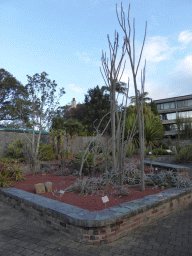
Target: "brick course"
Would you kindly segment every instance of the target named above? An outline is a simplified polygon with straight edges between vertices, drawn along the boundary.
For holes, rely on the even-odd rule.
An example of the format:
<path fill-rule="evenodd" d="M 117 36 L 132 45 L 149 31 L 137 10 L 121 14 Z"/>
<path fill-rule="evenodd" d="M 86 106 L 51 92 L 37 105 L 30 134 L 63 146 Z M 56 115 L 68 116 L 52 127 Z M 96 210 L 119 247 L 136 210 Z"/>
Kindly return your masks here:
<path fill-rule="evenodd" d="M 27 200 L 20 199 L 11 195 L 0 193 L 0 199 L 6 203 L 10 204 L 15 208 L 20 210 L 34 218 L 35 218 L 42 223 L 57 229 L 62 233 L 68 234 L 70 238 L 74 239 L 75 241 L 80 242 L 86 244 L 91 244 L 96 245 L 108 243 L 112 242 L 128 234 L 134 230 L 141 227 L 146 226 L 153 222 L 186 206 L 192 203 L 192 191 L 180 195 L 175 198 L 173 197 L 168 200 L 162 201 L 158 203 L 158 206 L 147 207 L 146 210 L 140 210 L 138 214 L 134 213 L 137 215 L 132 214 L 128 217 L 107 226 L 95 227 L 86 227 L 74 225 L 70 224 L 67 220 L 62 220 L 59 214 L 54 211 L 48 210 L 45 208 L 26 201 Z"/>

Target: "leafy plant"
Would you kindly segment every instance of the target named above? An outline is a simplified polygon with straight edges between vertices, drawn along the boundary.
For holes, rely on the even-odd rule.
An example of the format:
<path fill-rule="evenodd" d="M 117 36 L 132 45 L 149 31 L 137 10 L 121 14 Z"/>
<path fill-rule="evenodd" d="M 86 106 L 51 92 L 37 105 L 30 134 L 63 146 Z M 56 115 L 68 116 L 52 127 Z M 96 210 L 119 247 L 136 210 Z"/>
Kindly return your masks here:
<path fill-rule="evenodd" d="M 118 197 L 124 196 L 128 196 L 130 193 L 128 186 L 129 185 L 125 185 L 121 186 L 115 185 L 114 188 L 117 189 L 113 192 L 111 193 L 113 194 L 117 194 L 120 196 Z"/>
<path fill-rule="evenodd" d="M 10 172 L 10 176 L 13 181 L 17 181 L 24 180 L 27 178 L 24 177 L 24 173 L 21 171 L 19 166 L 12 166 L 14 167 L 9 167 Z"/>
<path fill-rule="evenodd" d="M 77 169 L 80 167 L 84 153 L 84 151 L 82 151 L 78 153 L 74 160 L 74 168 Z M 93 164 L 93 154 L 91 153 L 86 152 L 88 153 L 85 155 L 85 159 L 87 157 L 87 159 L 84 164 L 84 167 L 88 166 L 92 166 Z M 97 166 L 97 161 L 95 158 L 95 163 Z M 88 157 L 86 156 L 88 155 Z"/>
<path fill-rule="evenodd" d="M 47 144 L 40 143 L 39 149 L 40 153 L 40 160 L 42 161 L 46 161 L 55 159 L 55 154 L 53 153 L 53 149 L 51 145 L 47 145 Z"/>
<path fill-rule="evenodd" d="M 19 167 L 17 166 L 11 167 L 9 166 L 5 163 L 0 162 L 0 187 L 10 187 L 12 182 L 18 181 L 24 179 L 24 174 L 21 172 Z"/>
<path fill-rule="evenodd" d="M 167 151 L 165 149 L 159 148 L 155 148 L 157 149 L 153 149 L 152 152 L 153 155 L 167 155 Z"/>
<path fill-rule="evenodd" d="M 0 162 L 8 164 L 13 163 L 20 163 L 24 161 L 24 158 L 20 158 L 16 159 L 12 158 L 0 158 Z"/>
<path fill-rule="evenodd" d="M 163 149 L 168 149 L 169 147 L 167 143 L 161 142 L 157 145 Z"/>
<path fill-rule="evenodd" d="M 170 148 L 172 146 L 172 142 L 170 137 L 169 136 L 167 143 L 168 147 Z"/>
<path fill-rule="evenodd" d="M 192 161 L 192 145 L 186 145 L 185 147 L 180 149 L 178 155 L 177 153 L 174 157 L 174 161 L 177 163 L 181 163 L 186 162 L 184 163 Z"/>
<path fill-rule="evenodd" d="M 182 148 L 180 144 L 179 145 L 179 141 L 178 143 L 177 141 L 175 145 L 177 154 L 178 154 L 181 148 Z"/>
<path fill-rule="evenodd" d="M 65 151 L 61 153 L 61 158 L 73 159 L 73 155 L 71 151 L 70 153 L 68 150 L 65 150 Z"/>
<path fill-rule="evenodd" d="M 176 173 L 175 174 L 171 171 L 161 171 L 160 173 L 152 175 L 150 178 L 150 179 L 155 183 L 156 187 L 187 187 L 191 185 L 191 183 L 190 179 L 180 174 Z"/>
<path fill-rule="evenodd" d="M 7 164 L 3 163 L 0 163 L 0 187 L 9 187 L 11 183 L 11 177 L 9 176 L 11 172 L 8 170 L 8 168 Z"/>
<path fill-rule="evenodd" d="M 25 142 L 22 141 L 18 138 L 17 138 L 12 142 L 14 143 L 10 144 L 7 150 L 6 155 L 7 157 L 16 158 L 21 158 L 23 157 L 23 153 L 22 150 L 25 143 Z"/>

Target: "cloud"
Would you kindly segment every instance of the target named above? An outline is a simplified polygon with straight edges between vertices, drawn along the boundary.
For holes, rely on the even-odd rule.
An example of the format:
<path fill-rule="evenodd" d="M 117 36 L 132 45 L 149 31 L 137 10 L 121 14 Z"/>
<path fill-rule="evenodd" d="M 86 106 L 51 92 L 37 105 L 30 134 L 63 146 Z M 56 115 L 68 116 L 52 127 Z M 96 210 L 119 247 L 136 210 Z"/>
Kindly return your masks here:
<path fill-rule="evenodd" d="M 179 34 L 178 41 L 181 43 L 186 44 L 190 44 L 188 43 L 192 42 L 192 32 L 189 31 L 191 30 L 187 30 L 183 31 Z"/>
<path fill-rule="evenodd" d="M 144 57 L 148 60 L 146 61 L 155 62 L 160 62 L 165 60 L 169 58 L 169 57 L 173 51 L 173 48 L 170 47 L 168 40 L 166 37 L 159 36 L 155 36 L 155 37 L 148 38 L 150 39 L 146 42 L 144 49 Z"/>
<path fill-rule="evenodd" d="M 191 73 L 192 67 L 192 55 L 187 55 L 186 57 L 181 60 L 179 60 L 176 64 L 176 66 L 171 73 L 166 76 L 166 91 L 164 91 L 165 97 L 179 96 L 186 95 L 190 94 L 191 90 L 192 72 Z M 165 88 L 164 86 L 163 90 Z M 168 88 L 168 92 L 167 90 Z"/>
<path fill-rule="evenodd" d="M 84 93 L 87 91 L 85 89 L 79 86 L 73 84 L 69 84 L 67 87 L 71 90 L 76 92 L 79 93 Z"/>
<path fill-rule="evenodd" d="M 78 56 L 81 61 L 83 61 L 87 62 L 91 61 L 91 60 L 87 53 L 85 52 L 76 52 L 76 56 Z"/>
<path fill-rule="evenodd" d="M 192 55 L 188 55 L 182 60 L 178 61 L 178 62 L 177 66 L 173 72 L 174 73 L 178 73 L 179 71 L 179 74 L 183 74 L 185 77 L 186 75 L 192 77 Z"/>

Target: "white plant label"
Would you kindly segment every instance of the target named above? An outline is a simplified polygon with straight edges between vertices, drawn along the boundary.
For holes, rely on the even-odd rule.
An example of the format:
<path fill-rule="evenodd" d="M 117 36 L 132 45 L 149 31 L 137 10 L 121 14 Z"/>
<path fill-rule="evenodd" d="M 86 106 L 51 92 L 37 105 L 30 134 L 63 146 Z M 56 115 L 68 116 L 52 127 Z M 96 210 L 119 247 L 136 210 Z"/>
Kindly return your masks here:
<path fill-rule="evenodd" d="M 103 204 L 104 203 L 105 203 L 109 201 L 108 196 L 106 196 L 102 197 Z"/>
<path fill-rule="evenodd" d="M 59 193 L 64 194 L 65 192 L 65 190 L 60 190 Z"/>

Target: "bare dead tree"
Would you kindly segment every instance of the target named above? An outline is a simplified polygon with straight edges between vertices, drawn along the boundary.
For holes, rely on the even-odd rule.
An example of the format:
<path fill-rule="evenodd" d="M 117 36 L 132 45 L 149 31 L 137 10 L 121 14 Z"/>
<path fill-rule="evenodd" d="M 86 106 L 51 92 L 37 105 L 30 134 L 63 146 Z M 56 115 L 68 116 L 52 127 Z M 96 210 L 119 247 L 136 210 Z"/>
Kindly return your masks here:
<path fill-rule="evenodd" d="M 82 157 L 81 165 L 79 173 L 80 178 L 81 180 L 83 166 L 89 155 L 89 154 L 93 152 L 94 154 L 94 151 L 97 146 L 97 144 L 93 146 L 91 150 L 90 149 L 91 143 L 92 145 L 100 139 L 105 132 L 107 128 L 108 127 L 111 120 L 109 120 L 106 126 L 102 132 L 103 133 L 99 133 L 99 128 L 103 120 L 106 116 L 110 114 L 111 113 L 106 113 L 108 114 L 104 115 L 99 124 L 96 131 L 97 133 L 88 145 Z"/>
<path fill-rule="evenodd" d="M 107 34 L 108 39 L 110 54 L 110 62 L 108 65 L 108 58 L 106 57 L 106 53 L 104 54 L 103 50 L 102 53 L 102 58 L 101 58 L 104 75 L 102 72 L 101 67 L 100 69 L 101 73 L 106 85 L 109 89 L 110 93 L 110 108 L 111 116 L 112 144 L 112 159 L 114 169 L 116 166 L 116 154 L 115 149 L 116 151 L 115 140 L 116 142 L 115 133 L 115 128 L 116 120 L 115 116 L 116 106 L 116 97 L 115 99 L 116 85 L 117 81 L 120 81 L 125 68 L 125 64 L 124 62 L 124 67 L 121 75 L 120 78 L 118 78 L 124 56 L 125 56 L 125 41 L 122 47 L 122 53 L 119 61 L 117 65 L 116 65 L 118 49 L 119 45 L 118 46 L 119 35 L 115 30 L 115 37 L 114 44 L 112 45 L 108 35 Z"/>
<path fill-rule="evenodd" d="M 128 80 L 128 87 L 126 90 L 126 94 L 125 105 L 123 104 L 124 102 L 124 97 L 123 99 L 119 115 L 118 111 L 116 107 L 116 113 L 118 125 L 117 130 L 116 136 L 118 149 L 117 151 L 118 153 L 118 161 L 119 181 L 121 187 L 123 185 L 124 177 L 125 160 L 127 149 L 128 149 L 133 138 L 136 133 L 135 131 L 136 129 L 136 125 L 137 117 L 135 120 L 131 131 L 129 132 L 128 133 L 126 140 L 125 137 L 125 131 L 126 111 L 128 98 L 129 86 L 129 77 Z M 124 110 L 121 109 L 124 108 Z"/>
<path fill-rule="evenodd" d="M 117 3 L 116 6 L 116 10 L 118 21 L 123 31 L 125 36 L 124 39 L 126 50 L 128 54 L 130 62 L 132 72 L 135 91 L 136 98 L 137 112 L 138 119 L 139 133 L 140 154 L 141 172 L 141 190 L 143 191 L 145 190 L 144 175 L 144 135 L 143 137 L 144 131 L 144 127 L 143 109 L 142 111 L 143 105 L 143 97 L 140 102 L 139 100 L 138 93 L 137 78 L 137 74 L 141 59 L 145 42 L 147 27 L 147 23 L 146 21 L 145 32 L 143 42 L 140 53 L 139 58 L 137 65 L 135 65 L 135 19 L 133 19 L 133 50 L 131 47 L 131 27 L 129 19 L 130 10 L 130 6 L 129 4 L 128 12 L 128 16 L 127 20 L 128 26 L 128 32 L 125 22 L 125 15 L 121 2 L 121 15 L 120 19 L 118 14 L 117 7 Z M 145 73 L 146 61 L 145 62 L 144 68 L 143 70 L 143 74 L 141 71 L 141 95 L 143 94 L 144 90 L 145 77 Z"/>

